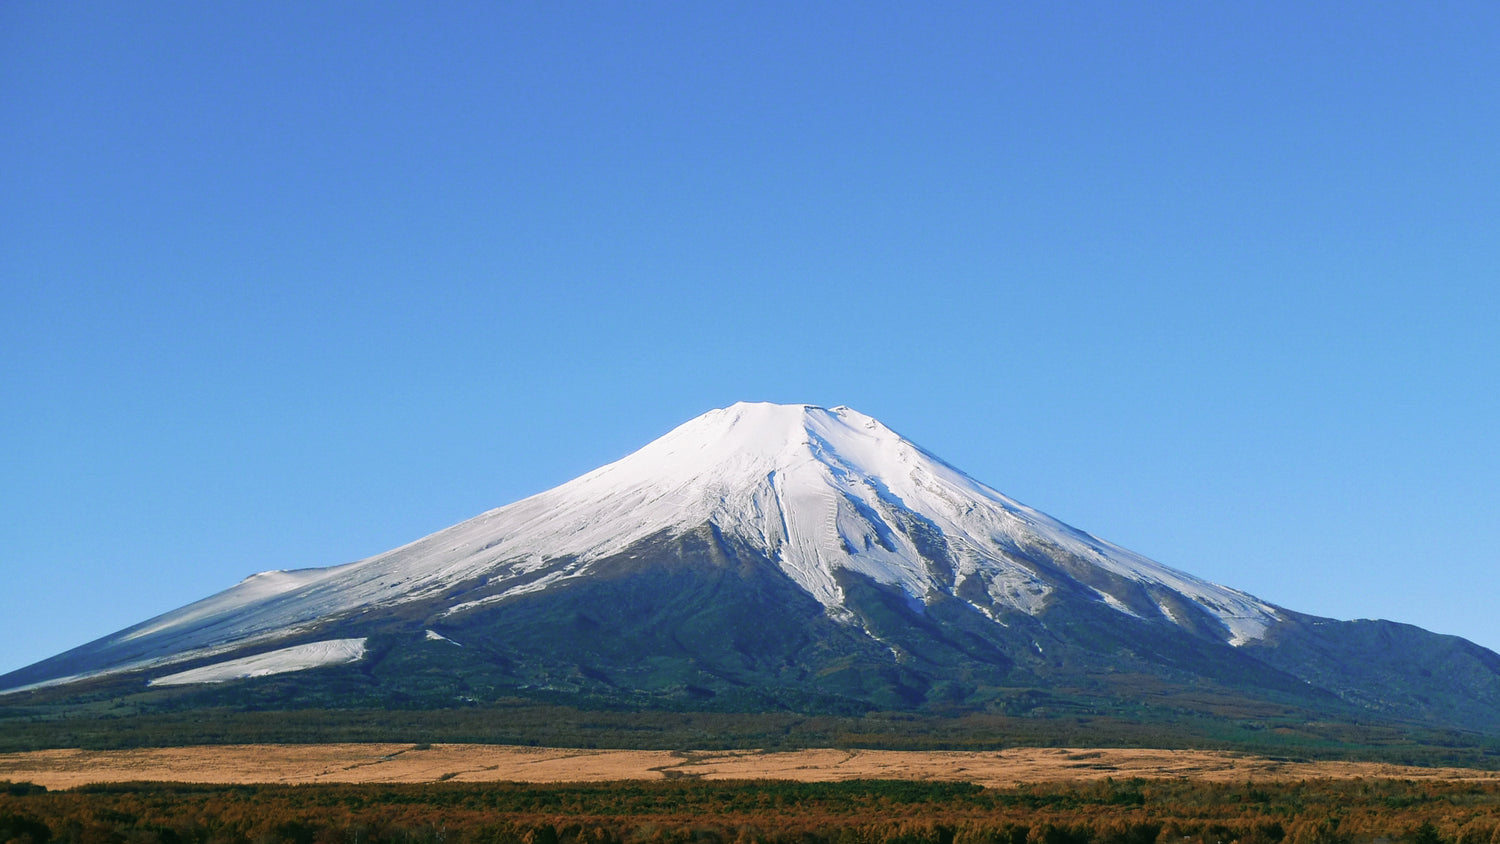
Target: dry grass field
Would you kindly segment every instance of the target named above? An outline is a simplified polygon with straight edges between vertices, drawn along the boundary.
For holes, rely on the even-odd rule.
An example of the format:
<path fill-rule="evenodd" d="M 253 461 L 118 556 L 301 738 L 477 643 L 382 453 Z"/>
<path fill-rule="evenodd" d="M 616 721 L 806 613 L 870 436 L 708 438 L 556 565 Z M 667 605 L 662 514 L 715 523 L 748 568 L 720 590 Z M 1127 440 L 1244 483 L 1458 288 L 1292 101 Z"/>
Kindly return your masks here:
<path fill-rule="evenodd" d="M 1376 778 L 1500 782 L 1500 772 L 1447 768 L 1417 768 L 1378 763 L 1285 761 L 1224 752 L 1158 750 L 1023 748 L 992 752 L 922 752 L 830 749 L 787 752 L 730 751 L 696 752 L 568 749 L 458 744 L 326 744 L 318 745 L 239 745 L 102 751 L 54 750 L 0 754 L 0 780 L 28 781 L 54 789 L 93 783 L 144 781 L 236 784 L 261 783 L 400 783 L 509 781 L 538 783 L 670 779 L 777 779 L 813 782 L 875 779 L 970 782 L 992 788 L 1029 783 L 1136 777 L 1220 781 Z"/>

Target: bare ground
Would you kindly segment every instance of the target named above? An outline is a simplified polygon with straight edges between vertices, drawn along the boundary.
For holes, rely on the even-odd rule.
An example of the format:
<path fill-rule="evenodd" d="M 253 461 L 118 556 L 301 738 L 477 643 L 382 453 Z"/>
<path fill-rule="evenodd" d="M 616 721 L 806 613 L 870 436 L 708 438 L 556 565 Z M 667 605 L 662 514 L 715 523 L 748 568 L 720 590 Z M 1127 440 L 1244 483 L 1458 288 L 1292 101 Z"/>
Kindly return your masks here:
<path fill-rule="evenodd" d="M 1233 753 L 1165 750 L 1021 748 L 995 752 L 922 752 L 824 749 L 787 752 L 733 751 L 697 752 L 563 749 L 482 745 L 326 744 L 322 745 L 246 745 L 101 751 L 55 750 L 0 754 L 0 780 L 28 781 L 56 789 L 92 783 L 147 781 L 210 783 L 416 783 L 450 781 L 576 782 L 689 777 L 707 779 L 779 779 L 829 781 L 869 778 L 971 782 L 996 788 L 1028 782 L 1134 777 L 1218 780 L 1386 777 L 1409 779 L 1500 780 L 1500 772 L 1447 768 L 1417 768 L 1378 763 L 1281 761 Z"/>

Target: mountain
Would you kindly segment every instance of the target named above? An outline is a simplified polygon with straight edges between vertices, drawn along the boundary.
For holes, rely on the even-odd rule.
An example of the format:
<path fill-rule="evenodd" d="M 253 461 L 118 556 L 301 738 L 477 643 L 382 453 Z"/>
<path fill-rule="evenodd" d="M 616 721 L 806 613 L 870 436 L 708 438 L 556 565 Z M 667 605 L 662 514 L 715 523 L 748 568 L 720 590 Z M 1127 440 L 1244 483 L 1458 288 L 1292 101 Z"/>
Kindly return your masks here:
<path fill-rule="evenodd" d="M 983 485 L 871 418 L 850 409 L 741 403 L 697 417 L 614 464 L 383 554 L 330 568 L 262 572 L 220 593 L 0 678 L 0 690 L 107 688 L 115 695 L 145 689 L 289 706 L 344 705 L 459 706 L 518 695 L 612 705 L 853 712 L 874 710 L 1037 712 L 1056 699 L 1104 701 L 1113 708 L 1164 706 L 1210 711 L 1236 700 L 1331 715 L 1493 731 L 1500 722 L 1500 656 L 1463 640 L 1383 621 L 1340 622 L 1297 613 L 1173 569 L 1079 531 Z"/>

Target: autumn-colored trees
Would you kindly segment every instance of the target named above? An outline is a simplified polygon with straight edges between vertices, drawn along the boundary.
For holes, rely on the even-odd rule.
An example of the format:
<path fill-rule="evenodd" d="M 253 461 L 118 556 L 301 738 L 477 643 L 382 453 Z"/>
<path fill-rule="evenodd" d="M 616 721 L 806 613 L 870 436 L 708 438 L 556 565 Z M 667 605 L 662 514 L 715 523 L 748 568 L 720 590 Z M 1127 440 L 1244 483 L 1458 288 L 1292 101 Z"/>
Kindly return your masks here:
<path fill-rule="evenodd" d="M 675 781 L 553 785 L 498 784 L 238 786 L 129 784 L 50 792 L 21 784 L 0 786 L 0 844 L 1500 844 L 1500 783 L 1351 780 L 1228 784 L 1134 779 L 985 790 L 968 784 L 867 781 L 836 783 Z"/>

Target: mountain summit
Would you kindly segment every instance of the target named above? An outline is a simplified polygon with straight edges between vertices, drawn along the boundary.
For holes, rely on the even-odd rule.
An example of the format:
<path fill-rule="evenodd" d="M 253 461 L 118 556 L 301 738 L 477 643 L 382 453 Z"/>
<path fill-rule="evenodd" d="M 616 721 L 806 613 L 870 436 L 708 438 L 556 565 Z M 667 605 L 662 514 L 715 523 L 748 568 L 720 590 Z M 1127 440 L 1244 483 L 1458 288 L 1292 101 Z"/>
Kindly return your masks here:
<path fill-rule="evenodd" d="M 191 687 L 206 683 L 294 682 L 303 690 L 331 681 L 434 706 L 514 694 L 559 694 L 600 701 L 751 707 L 1013 708 L 1016 698 L 1061 685 L 1118 701 L 1136 697 L 1143 676 L 1159 688 L 1213 690 L 1325 711 L 1357 711 L 1445 724 L 1495 723 L 1500 707 L 1500 657 L 1470 643 L 1387 622 L 1336 622 L 1295 613 L 1160 564 L 1079 531 L 981 484 L 873 419 L 850 408 L 741 403 L 693 419 L 629 456 L 559 486 L 366 560 L 330 568 L 263 572 L 223 592 L 1 678 L 0 690 L 94 682 Z"/>
<path fill-rule="evenodd" d="M 579 565 L 550 573 L 548 582 L 588 571 L 587 561 L 615 553 L 661 530 L 683 531 L 709 523 L 721 533 L 765 550 L 782 571 L 838 617 L 848 618 L 838 572 L 861 574 L 918 602 L 961 593 L 987 616 L 1014 609 L 1037 615 L 1060 584 L 1057 572 L 1041 571 L 1025 561 L 1043 549 L 1116 610 L 1213 630 L 1214 622 L 1172 609 L 1187 603 L 1222 626 L 1219 635 L 1236 645 L 1261 636 L 1276 617 L 1274 608 L 1247 595 L 1193 578 L 1074 530 L 979 483 L 864 414 L 847 408 L 741 403 L 696 418 L 626 458 L 541 495 L 490 514 L 517 528 L 501 544 L 551 557 L 575 556 Z"/>

